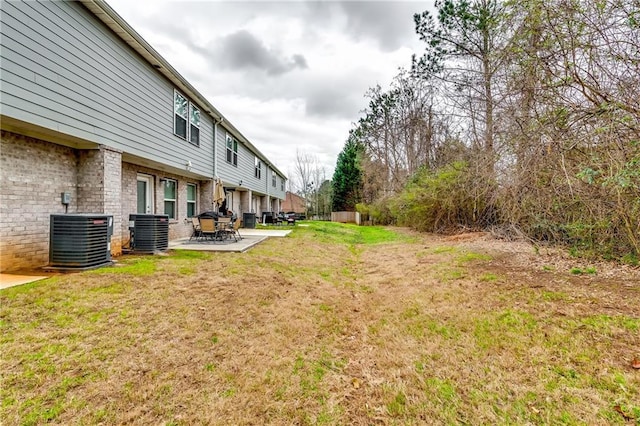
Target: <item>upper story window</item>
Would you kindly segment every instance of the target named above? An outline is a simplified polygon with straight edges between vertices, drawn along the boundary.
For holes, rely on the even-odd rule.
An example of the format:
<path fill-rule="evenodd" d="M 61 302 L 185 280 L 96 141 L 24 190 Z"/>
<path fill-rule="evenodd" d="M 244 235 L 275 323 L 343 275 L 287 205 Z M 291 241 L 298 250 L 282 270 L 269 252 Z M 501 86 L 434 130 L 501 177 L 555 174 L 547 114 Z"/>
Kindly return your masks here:
<path fill-rule="evenodd" d="M 164 183 L 164 214 L 168 215 L 169 219 L 176 219 L 176 202 L 177 182 L 174 180 L 166 180 Z"/>
<path fill-rule="evenodd" d="M 197 186 L 194 184 L 187 184 L 187 217 L 194 217 L 196 214 L 196 202 Z"/>
<path fill-rule="evenodd" d="M 281 178 L 280 181 L 280 185 L 281 191 L 284 191 L 285 189 L 285 182 L 284 178 Z"/>
<path fill-rule="evenodd" d="M 179 92 L 174 92 L 174 134 L 181 137 L 185 139 L 187 138 L 187 125 L 188 105 L 188 101 Z"/>
<path fill-rule="evenodd" d="M 228 135 L 227 134 L 226 143 L 226 161 L 231 164 L 237 167 L 238 159 L 238 143 L 235 139 Z"/>
<path fill-rule="evenodd" d="M 274 187 L 275 189 L 276 185 L 277 177 L 275 172 L 273 170 L 272 172 L 272 187 Z"/>
<path fill-rule="evenodd" d="M 174 91 L 174 134 L 196 145 L 199 145 L 200 119 L 200 110 L 177 91 Z"/>
<path fill-rule="evenodd" d="M 200 121 L 200 113 L 199 109 L 192 104 L 190 104 L 190 141 L 192 144 L 199 145 Z"/>
<path fill-rule="evenodd" d="M 261 174 L 262 162 L 257 158 L 259 157 L 255 157 L 255 176 L 257 179 L 261 179 Z"/>

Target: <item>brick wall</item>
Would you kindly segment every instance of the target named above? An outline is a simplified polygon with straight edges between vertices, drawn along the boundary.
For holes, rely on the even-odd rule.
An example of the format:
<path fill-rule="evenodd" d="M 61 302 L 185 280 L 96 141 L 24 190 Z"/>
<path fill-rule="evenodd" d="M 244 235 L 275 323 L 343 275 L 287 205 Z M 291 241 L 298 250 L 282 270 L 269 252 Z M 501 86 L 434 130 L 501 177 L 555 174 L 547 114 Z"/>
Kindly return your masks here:
<path fill-rule="evenodd" d="M 122 162 L 122 152 L 103 146 L 90 150 L 77 150 L 2 130 L 0 145 L 0 271 L 7 272 L 23 269 L 33 269 L 48 265 L 50 215 L 56 213 L 99 213 L 112 214 L 114 218 L 114 234 L 111 240 L 111 250 L 113 255 L 121 254 L 121 246 L 129 240 L 128 217 L 137 210 L 137 173 L 152 175 L 154 184 L 155 211 L 159 214 L 164 214 L 164 187 L 159 178 L 175 179 L 178 183 L 177 205 L 177 218 L 170 223 L 169 239 L 191 236 L 192 224 L 186 220 L 187 208 L 186 204 L 187 182 L 198 185 L 197 213 L 211 210 L 212 184 L 210 180 L 200 181 L 170 173 Z M 71 203 L 66 210 L 61 201 L 61 192 L 70 192 Z"/>
<path fill-rule="evenodd" d="M 242 213 L 247 212 L 251 212 L 251 192 L 249 191 L 238 191 L 237 194 L 238 194 L 239 204 L 238 213 L 238 217 L 242 217 Z"/>
<path fill-rule="evenodd" d="M 71 203 L 68 208 L 69 213 L 77 213 L 77 155 L 73 149 L 4 131 L 2 131 L 0 146 L 0 271 L 8 271 L 45 266 L 48 262 L 50 213 L 65 213 L 65 207 L 61 202 L 61 192 L 71 193 Z"/>
<path fill-rule="evenodd" d="M 77 213 L 86 213 L 101 212 L 104 207 L 104 195 L 103 197 L 104 186 L 103 182 L 104 176 L 104 170 L 103 152 L 100 150 L 84 150 L 78 152 L 77 177 Z"/>
<path fill-rule="evenodd" d="M 186 204 L 187 190 L 187 184 L 192 183 L 198 185 L 198 193 L 196 201 L 196 208 L 198 213 L 211 210 L 212 188 L 212 181 L 199 181 L 175 174 L 124 162 L 122 166 L 122 187 L 121 194 L 122 217 L 121 230 L 124 247 L 128 245 L 129 235 L 129 215 L 137 212 L 137 175 L 141 174 L 151 176 L 153 181 L 154 207 L 154 214 L 164 214 L 164 187 L 160 179 L 172 179 L 177 181 L 176 219 L 169 222 L 169 239 L 171 240 L 190 236 L 192 232 L 192 224 L 187 220 L 187 208 Z"/>
<path fill-rule="evenodd" d="M 213 180 L 209 180 L 207 181 L 202 181 L 198 187 L 198 194 L 197 214 L 205 211 L 214 211 L 215 207 L 213 201 L 213 189 L 214 187 Z"/>
<path fill-rule="evenodd" d="M 282 202 L 281 207 L 283 211 L 287 212 L 292 211 L 298 213 L 304 213 L 306 212 L 304 199 L 301 197 L 288 191 L 287 190 L 285 201 Z"/>

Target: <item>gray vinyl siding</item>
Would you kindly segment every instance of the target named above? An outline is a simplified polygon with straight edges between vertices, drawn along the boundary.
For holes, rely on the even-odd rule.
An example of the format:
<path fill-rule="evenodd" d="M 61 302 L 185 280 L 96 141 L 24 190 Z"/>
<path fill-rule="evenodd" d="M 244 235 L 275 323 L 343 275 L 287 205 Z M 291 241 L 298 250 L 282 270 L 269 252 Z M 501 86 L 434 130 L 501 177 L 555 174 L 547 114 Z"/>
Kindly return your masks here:
<path fill-rule="evenodd" d="M 248 171 L 247 187 L 248 187 L 254 191 L 262 194 L 266 194 L 265 179 L 265 166 L 266 165 L 262 164 L 262 174 L 260 179 L 255 177 L 255 159 L 256 157 L 254 153 L 245 148 L 243 151 L 244 161 L 246 163 L 246 167 Z"/>
<path fill-rule="evenodd" d="M 262 176 L 260 180 L 255 177 L 255 155 L 246 145 L 239 141 L 238 144 L 238 163 L 236 167 L 226 161 L 226 137 L 230 134 L 221 124 L 218 128 L 216 147 L 217 169 L 217 175 L 225 182 L 236 187 L 241 179 L 243 183 L 241 187 L 249 189 L 258 194 L 269 194 L 270 196 L 285 199 L 285 191 L 279 191 L 279 179 L 276 191 L 271 185 L 271 170 L 267 165 L 266 161 L 262 158 Z"/>
<path fill-rule="evenodd" d="M 173 134 L 173 104 L 174 86 L 138 55 L 80 4 L 73 2 L 6 2 L 2 3 L 2 47 L 0 55 L 2 114 L 13 118 L 121 150 L 127 153 L 182 169 L 191 160 L 193 172 L 206 176 L 213 176 L 213 126 L 210 118 L 201 110 L 200 145 L 195 146 Z"/>
<path fill-rule="evenodd" d="M 263 192 L 256 183 L 257 181 L 254 177 L 254 154 L 250 152 L 242 142 L 238 141 L 238 164 L 236 166 L 226 161 L 226 137 L 229 134 L 223 126 L 218 126 L 218 143 L 216 144 L 217 150 L 216 152 L 218 160 L 217 165 L 217 171 L 218 175 L 223 181 L 228 182 L 235 186 L 242 180 L 243 182 L 243 187 L 256 191 Z"/>
<path fill-rule="evenodd" d="M 280 181 L 278 183 L 278 197 L 283 200 L 285 200 L 286 196 L 287 182 L 285 178 L 281 176 L 279 177 Z M 280 183 L 280 182 L 283 182 L 282 187 Z M 279 189 L 282 188 L 284 189 Z"/>
<path fill-rule="evenodd" d="M 243 173 L 246 176 L 243 181 L 243 185 L 255 192 L 265 193 L 264 180 L 264 174 L 261 180 L 255 178 L 255 154 L 248 149 L 244 144 L 240 144 L 239 149 L 239 158 L 238 162 L 239 168 Z"/>
<path fill-rule="evenodd" d="M 280 175 L 276 173 L 277 178 L 276 179 L 276 186 L 274 187 L 272 186 L 271 173 L 274 171 L 271 169 L 269 169 L 269 179 L 268 177 L 269 192 L 270 196 L 282 199 L 283 201 L 286 197 L 286 180 Z M 285 190 L 281 190 L 281 184 L 284 180 L 285 186 Z"/>
<path fill-rule="evenodd" d="M 216 149 L 216 158 L 217 174 L 223 181 L 233 185 L 233 186 L 237 185 L 240 179 L 244 180 L 244 176 L 240 174 L 239 167 L 234 166 L 226 161 L 226 140 L 227 132 L 222 126 L 218 126 L 217 139 L 215 147 Z"/>
<path fill-rule="evenodd" d="M 271 176 L 272 171 L 270 170 L 269 180 L 270 190 L 270 194 L 271 196 L 279 198 L 283 200 L 285 199 L 285 191 L 281 190 L 281 182 L 283 181 L 283 177 L 279 175 L 276 172 L 276 184 L 275 189 L 272 185 Z M 286 188 L 286 181 L 285 183 L 285 190 Z"/>

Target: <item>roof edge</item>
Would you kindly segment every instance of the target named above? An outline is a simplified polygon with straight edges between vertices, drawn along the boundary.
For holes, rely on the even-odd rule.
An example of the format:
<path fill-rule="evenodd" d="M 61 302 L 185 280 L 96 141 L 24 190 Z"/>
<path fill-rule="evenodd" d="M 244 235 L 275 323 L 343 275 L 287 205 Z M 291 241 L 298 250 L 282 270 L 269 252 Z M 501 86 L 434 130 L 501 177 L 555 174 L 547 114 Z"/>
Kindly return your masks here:
<path fill-rule="evenodd" d="M 77 0 L 87 8 L 93 15 L 107 26 L 128 45 L 152 66 L 192 99 L 198 103 L 205 113 L 228 130 L 252 151 L 256 155 L 260 157 L 274 170 L 287 180 L 286 175 L 281 171 L 254 145 L 216 108 L 141 36 L 104 0 Z"/>

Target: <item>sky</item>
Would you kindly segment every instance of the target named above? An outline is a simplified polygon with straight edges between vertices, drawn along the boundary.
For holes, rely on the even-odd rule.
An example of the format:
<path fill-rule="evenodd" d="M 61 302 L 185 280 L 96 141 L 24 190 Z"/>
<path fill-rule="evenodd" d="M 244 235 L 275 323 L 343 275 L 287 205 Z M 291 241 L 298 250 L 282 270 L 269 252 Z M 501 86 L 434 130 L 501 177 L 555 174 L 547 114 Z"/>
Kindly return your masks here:
<path fill-rule="evenodd" d="M 315 157 L 330 179 L 350 129 L 368 103 L 364 93 L 377 84 L 387 88 L 400 67 L 409 68 L 412 54 L 422 52 L 423 48 L 414 30 L 413 15 L 433 7 L 433 1 L 278 1 L 107 0 L 108 4 L 126 21 L 246 137 L 284 173 L 294 179 L 296 152 Z"/>

